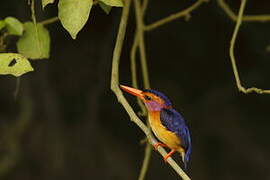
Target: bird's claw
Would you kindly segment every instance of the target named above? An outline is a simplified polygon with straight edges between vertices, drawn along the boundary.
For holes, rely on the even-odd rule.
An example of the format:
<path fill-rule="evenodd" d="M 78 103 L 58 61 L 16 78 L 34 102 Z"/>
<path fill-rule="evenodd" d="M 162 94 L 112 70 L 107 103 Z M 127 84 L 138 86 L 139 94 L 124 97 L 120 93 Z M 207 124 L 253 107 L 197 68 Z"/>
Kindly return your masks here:
<path fill-rule="evenodd" d="M 171 154 L 173 154 L 177 151 L 173 149 L 163 158 L 165 162 L 166 163 L 167 163 L 167 159 L 173 155 Z"/>
<path fill-rule="evenodd" d="M 154 148 L 156 152 L 158 148 L 160 146 L 165 147 L 169 147 L 167 145 L 159 142 L 155 144 L 154 143 Z"/>

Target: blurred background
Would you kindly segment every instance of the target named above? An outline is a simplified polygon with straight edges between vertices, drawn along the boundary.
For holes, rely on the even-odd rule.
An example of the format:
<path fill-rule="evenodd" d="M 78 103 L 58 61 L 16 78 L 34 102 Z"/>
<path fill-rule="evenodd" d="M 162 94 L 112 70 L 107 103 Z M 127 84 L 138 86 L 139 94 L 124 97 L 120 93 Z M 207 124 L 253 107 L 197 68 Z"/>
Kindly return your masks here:
<path fill-rule="evenodd" d="M 0 179 L 11 180 L 45 180 L 62 179 L 67 180 L 82 179 L 93 179 L 116 180 L 137 179 L 143 159 L 144 146 L 139 143 L 145 136 L 140 129 L 132 122 L 110 89 L 110 78 L 112 54 L 121 13 L 121 8 L 113 8 L 111 14 L 107 15 L 97 6 L 92 8 L 89 21 L 74 41 L 58 22 L 47 26 L 51 36 L 51 54 L 49 60 L 31 61 L 35 71 L 28 73 L 20 78 L 20 87 L 18 97 L 15 102 L 16 79 L 12 76 L 0 76 Z M 270 95 L 246 94 L 239 93 L 236 87 L 228 54 L 234 23 L 218 5 L 215 0 L 211 0 L 194 11 L 190 20 L 179 19 L 145 34 L 146 49 L 151 87 L 164 93 L 170 98 L 176 109 L 180 111 L 188 122 L 192 134 L 193 150 L 188 172 L 192 179 L 209 180 L 270 179 L 269 105 Z M 266 23 L 243 23 L 236 44 L 235 52 L 242 82 L 245 87 L 255 86 L 261 88 L 270 89 L 270 54 L 269 50 L 270 40 L 270 22 Z M 150 1 L 145 17 L 147 24 L 185 8 L 196 2 L 175 0 L 165 1 Z M 132 9 L 120 65 L 120 81 L 126 85 L 131 85 L 129 52 L 132 44 L 135 27 L 134 11 Z M 24 22 L 32 19 L 27 1 L 3 0 L 0 9 L 0 20 L 11 15 Z M 166 164 L 158 153 L 153 152 L 146 180 L 166 179 L 175 180 L 180 177 Z M 270 2 L 266 0 L 248 2 L 245 14 L 270 14 Z M 43 12 L 41 5 L 36 3 L 37 19 L 41 21 L 57 15 L 57 4 L 47 6 Z M 14 53 L 16 38 L 10 37 L 8 41 L 8 51 Z M 227 2 L 236 13 L 241 0 Z M 135 98 L 126 94 L 135 111 L 139 111 Z M 174 155 L 175 159 L 181 164 L 180 156 Z"/>

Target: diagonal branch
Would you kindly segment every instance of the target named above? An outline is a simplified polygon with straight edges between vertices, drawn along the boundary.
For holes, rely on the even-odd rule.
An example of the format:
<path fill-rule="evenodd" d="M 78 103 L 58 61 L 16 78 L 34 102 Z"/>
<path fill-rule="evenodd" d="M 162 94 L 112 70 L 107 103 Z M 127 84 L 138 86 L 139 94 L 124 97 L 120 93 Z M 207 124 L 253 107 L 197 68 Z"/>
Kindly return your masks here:
<path fill-rule="evenodd" d="M 235 77 L 237 88 L 238 88 L 240 92 L 247 93 L 255 92 L 259 94 L 261 94 L 265 93 L 270 94 L 270 90 L 265 90 L 254 87 L 248 88 L 246 88 L 242 86 L 238 71 L 238 70 L 235 59 L 234 50 L 236 38 L 240 28 L 241 22 L 242 24 L 243 13 L 245 8 L 246 2 L 246 0 L 242 0 L 238 15 L 237 21 L 235 27 L 230 44 L 230 47 L 229 52 L 232 65 L 233 71 Z"/>
<path fill-rule="evenodd" d="M 242 16 L 242 21 L 257 22 L 265 22 L 270 21 L 270 15 L 266 14 L 261 14 L 263 15 L 248 15 Z M 231 19 L 234 21 L 237 21 L 238 17 L 237 16 L 225 2 L 224 0 L 217 0 L 217 1 L 219 5 L 225 12 L 229 17 Z"/>
<path fill-rule="evenodd" d="M 145 31 L 150 31 L 157 28 L 158 27 L 168 23 L 182 17 L 190 17 L 190 13 L 194 10 L 198 8 L 199 6 L 205 2 L 208 2 L 208 0 L 199 0 L 192 5 L 184 10 L 181 11 L 174 14 L 171 14 L 171 15 L 159 20 L 149 25 L 145 26 Z"/>
<path fill-rule="evenodd" d="M 149 129 L 138 117 L 123 95 L 122 92 L 119 87 L 119 65 L 121 52 L 124 39 L 126 31 L 127 22 L 129 13 L 130 4 L 130 0 L 125 0 L 125 4 L 123 10 L 119 27 L 118 33 L 114 50 L 113 55 L 112 64 L 111 85 L 111 89 L 115 94 L 118 100 L 123 106 L 127 112 L 130 117 L 131 121 L 132 121 L 144 132 L 148 139 L 151 144 L 153 145 L 157 143 L 156 139 L 152 136 Z M 185 180 L 191 180 L 172 158 L 168 158 L 168 164 Z M 161 147 L 159 147 L 158 150 L 162 156 L 166 156 L 166 151 Z"/>

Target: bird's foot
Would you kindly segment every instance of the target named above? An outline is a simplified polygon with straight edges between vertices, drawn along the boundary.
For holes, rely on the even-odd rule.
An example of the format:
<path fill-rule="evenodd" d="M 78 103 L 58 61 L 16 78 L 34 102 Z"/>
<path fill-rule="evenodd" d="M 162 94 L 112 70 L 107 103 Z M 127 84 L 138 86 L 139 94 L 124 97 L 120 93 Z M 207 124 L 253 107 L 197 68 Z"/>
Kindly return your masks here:
<path fill-rule="evenodd" d="M 157 148 L 160 146 L 165 147 L 169 147 L 167 145 L 159 142 L 155 144 L 154 143 L 154 148 L 157 152 Z"/>
<path fill-rule="evenodd" d="M 176 151 L 177 150 L 172 149 L 164 158 L 165 163 L 167 163 L 167 159 L 173 155 Z"/>

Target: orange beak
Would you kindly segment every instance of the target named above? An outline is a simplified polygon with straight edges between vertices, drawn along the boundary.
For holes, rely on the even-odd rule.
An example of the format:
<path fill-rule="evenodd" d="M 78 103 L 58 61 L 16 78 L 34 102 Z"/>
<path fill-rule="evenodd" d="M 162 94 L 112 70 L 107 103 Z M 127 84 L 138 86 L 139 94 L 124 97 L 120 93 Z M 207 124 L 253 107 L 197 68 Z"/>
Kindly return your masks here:
<path fill-rule="evenodd" d="M 143 91 L 137 89 L 122 85 L 120 85 L 121 89 L 122 89 L 127 92 L 138 97 L 139 98 L 143 100 L 144 99 L 143 92 Z"/>

